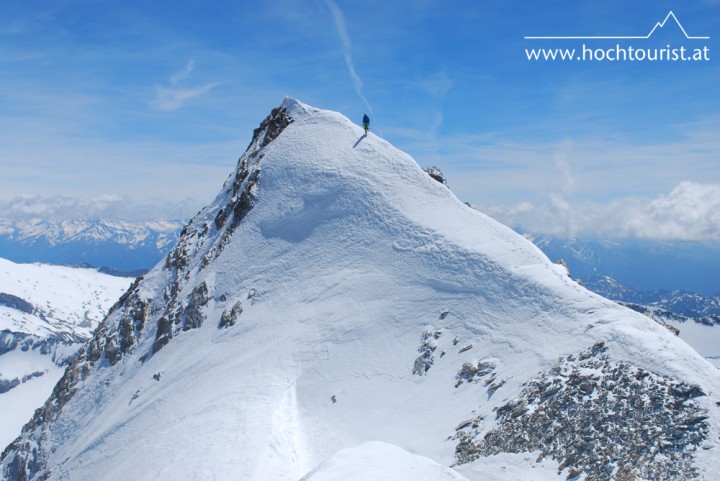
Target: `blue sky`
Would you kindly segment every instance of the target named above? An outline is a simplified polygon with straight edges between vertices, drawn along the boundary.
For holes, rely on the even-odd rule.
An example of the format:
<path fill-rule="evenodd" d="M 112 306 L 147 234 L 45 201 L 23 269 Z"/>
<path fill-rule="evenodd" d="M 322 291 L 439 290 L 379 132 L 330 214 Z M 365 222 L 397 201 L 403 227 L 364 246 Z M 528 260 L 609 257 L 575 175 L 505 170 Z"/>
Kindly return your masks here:
<path fill-rule="evenodd" d="M 33 1 L 3 0 L 0 9 L 0 207 L 22 213 L 43 213 L 44 204 L 62 205 L 64 199 L 158 206 L 158 212 L 192 214 L 212 199 L 251 138 L 252 130 L 287 94 L 319 107 L 337 110 L 359 122 L 364 110 L 371 114 L 374 131 L 414 157 L 421 166 L 440 166 L 457 195 L 504 221 L 529 228 L 567 234 L 597 230 L 607 224 L 612 235 L 720 240 L 720 94 L 720 5 L 719 1 L 648 2 L 418 0 L 411 2 L 321 0 L 313 1 L 178 1 L 173 2 Z M 680 62 L 528 61 L 526 48 L 581 48 L 584 42 L 591 50 L 615 48 L 707 47 L 709 60 Z M 647 40 L 526 40 L 524 36 L 644 36 L 672 10 L 690 36 L 710 36 L 705 40 L 689 40 L 671 23 Z"/>

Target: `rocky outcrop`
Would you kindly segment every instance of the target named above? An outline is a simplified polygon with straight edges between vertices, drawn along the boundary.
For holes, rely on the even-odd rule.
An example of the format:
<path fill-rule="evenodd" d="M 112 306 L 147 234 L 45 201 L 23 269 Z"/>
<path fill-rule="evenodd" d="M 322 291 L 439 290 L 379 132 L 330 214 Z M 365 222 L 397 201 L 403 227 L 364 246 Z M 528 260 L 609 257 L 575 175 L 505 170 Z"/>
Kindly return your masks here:
<path fill-rule="evenodd" d="M 229 313 L 227 309 L 223 311 L 220 321 L 219 326 L 220 328 L 229 327 L 233 326 L 237 321 L 237 319 L 243 310 L 241 301 L 237 301 L 233 306 Z"/>
<path fill-rule="evenodd" d="M 0 305 L 6 306 L 28 314 L 32 314 L 34 310 L 33 305 L 21 298 L 11 294 L 0 292 Z"/>
<path fill-rule="evenodd" d="M 476 363 L 465 362 L 458 371 L 456 378 L 456 388 L 464 382 L 478 382 L 489 374 L 492 375 L 486 380 L 486 384 L 492 383 L 495 379 L 495 363 L 488 361 L 480 361 Z"/>
<path fill-rule="evenodd" d="M 43 371 L 36 371 L 25 375 L 21 378 L 5 379 L 0 378 L 0 394 L 7 392 L 16 387 L 34 378 L 41 377 L 46 373 Z"/>
<path fill-rule="evenodd" d="M 698 387 L 652 373 L 624 362 L 614 362 L 608 357 L 603 343 L 598 343 L 590 349 L 562 359 L 553 369 L 528 382 L 518 397 L 496 409 L 497 426 L 481 438 L 463 439 L 456 449 L 457 462 L 461 464 L 486 456 L 502 453 L 540 452 L 540 459 L 547 457 L 557 460 L 561 472 L 567 470 L 568 479 L 584 473 L 589 478 L 598 481 L 620 479 L 640 479 L 656 481 L 690 480 L 698 476 L 691 462 L 695 451 L 707 437 L 709 430 L 706 413 L 692 400 L 705 394 Z"/>
<path fill-rule="evenodd" d="M 431 177 L 438 182 L 444 185 L 447 185 L 447 182 L 445 178 L 443 173 L 440 170 L 440 169 L 434 166 L 432 166 L 424 170 Z"/>
<path fill-rule="evenodd" d="M 429 370 L 435 361 L 433 354 L 437 347 L 437 341 L 443 333 L 437 330 L 425 330 L 422 335 L 421 344 L 417 351 L 421 353 L 415 360 L 413 368 L 413 374 L 421 376 L 425 375 Z"/>
<path fill-rule="evenodd" d="M 268 145 L 273 140 L 278 137 L 283 130 L 292 122 L 292 118 L 287 113 L 286 109 L 283 107 L 275 107 L 261 124 L 261 125 L 253 131 L 253 138 L 248 148 L 248 150 L 255 144 L 262 148 Z"/>
<path fill-rule="evenodd" d="M 6 393 L 21 384 L 21 382 L 18 378 L 8 379 L 4 379 L 0 378 L 0 394 Z"/>

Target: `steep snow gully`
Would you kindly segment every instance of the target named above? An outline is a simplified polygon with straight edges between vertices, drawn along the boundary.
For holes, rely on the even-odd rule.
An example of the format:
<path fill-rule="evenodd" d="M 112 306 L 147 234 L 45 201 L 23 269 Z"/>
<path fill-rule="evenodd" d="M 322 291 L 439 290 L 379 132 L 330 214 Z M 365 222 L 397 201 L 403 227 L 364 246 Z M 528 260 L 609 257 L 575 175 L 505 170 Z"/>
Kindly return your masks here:
<path fill-rule="evenodd" d="M 527 240 L 459 201 L 446 186 L 430 177 L 412 158 L 338 114 L 286 99 L 262 123 L 216 199 L 191 220 L 165 261 L 134 283 L 113 308 L 24 431 L 2 454 L 2 473 L 7 480 L 287 480 L 324 481 L 378 476 L 376 467 L 396 480 L 638 479 L 661 480 L 713 479 L 720 470 L 720 376 L 715 368 L 674 335 L 651 320 L 585 290 Z"/>

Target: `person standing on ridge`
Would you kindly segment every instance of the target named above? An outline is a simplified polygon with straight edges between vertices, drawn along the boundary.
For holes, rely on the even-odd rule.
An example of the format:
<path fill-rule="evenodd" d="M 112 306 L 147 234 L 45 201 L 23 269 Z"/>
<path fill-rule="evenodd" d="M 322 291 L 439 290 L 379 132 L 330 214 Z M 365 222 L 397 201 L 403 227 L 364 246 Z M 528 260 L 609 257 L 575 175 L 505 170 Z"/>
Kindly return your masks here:
<path fill-rule="evenodd" d="M 364 113 L 363 118 L 363 126 L 366 134 L 368 133 L 369 129 L 370 120 L 366 113 Z"/>

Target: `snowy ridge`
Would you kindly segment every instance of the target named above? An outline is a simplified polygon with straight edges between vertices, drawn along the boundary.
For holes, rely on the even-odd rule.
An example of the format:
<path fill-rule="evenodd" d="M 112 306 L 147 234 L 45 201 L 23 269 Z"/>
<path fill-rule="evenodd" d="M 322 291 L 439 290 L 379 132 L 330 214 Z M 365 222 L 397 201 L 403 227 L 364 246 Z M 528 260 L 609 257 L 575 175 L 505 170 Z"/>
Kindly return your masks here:
<path fill-rule="evenodd" d="M 468 458 L 459 450 L 505 429 L 507 408 L 529 398 L 528 387 L 554 368 L 560 359 L 573 359 L 600 343 L 609 372 L 652 372 L 647 385 L 632 387 L 642 394 L 664 381 L 694 394 L 678 401 L 699 427 L 680 448 L 678 476 L 708 476 L 720 468 L 718 451 L 720 382 L 717 370 L 677 337 L 648 318 L 587 291 L 523 237 L 465 205 L 403 153 L 339 115 L 287 99 L 263 121 L 217 198 L 188 224 L 168 258 L 129 288 L 58 384 L 46 405 L 2 456 L 3 474 L 10 480 L 184 479 L 317 480 L 339 479 L 340 468 L 391 458 L 406 464 L 397 480 L 418 466 L 437 466 L 439 479 L 508 480 L 531 474 L 534 479 L 565 479 L 571 472 L 596 469 L 569 457 L 576 449 L 572 440 L 559 442 L 540 459 L 523 444 Z M 599 382 L 581 409 L 605 411 Z M 591 442 L 623 445 L 623 440 L 596 429 Z M 633 461 L 632 450 L 620 449 L 617 466 Z M 636 466 L 637 474 L 645 473 L 655 460 L 645 457 Z M 533 412 L 520 410 L 511 419 L 521 423 Z M 672 435 L 650 421 L 647 428 Z M 559 416 L 570 415 L 558 403 Z"/>

